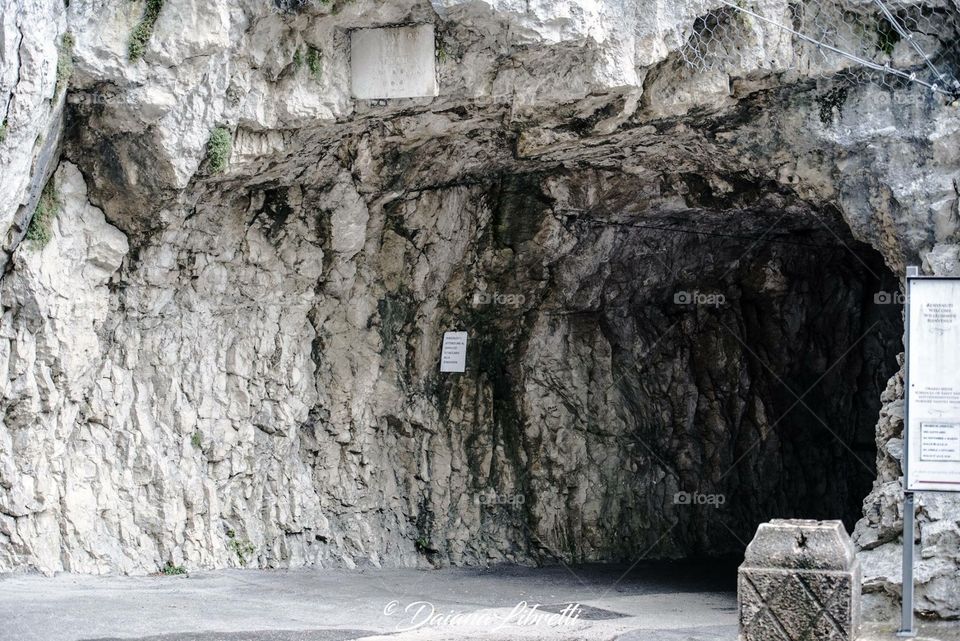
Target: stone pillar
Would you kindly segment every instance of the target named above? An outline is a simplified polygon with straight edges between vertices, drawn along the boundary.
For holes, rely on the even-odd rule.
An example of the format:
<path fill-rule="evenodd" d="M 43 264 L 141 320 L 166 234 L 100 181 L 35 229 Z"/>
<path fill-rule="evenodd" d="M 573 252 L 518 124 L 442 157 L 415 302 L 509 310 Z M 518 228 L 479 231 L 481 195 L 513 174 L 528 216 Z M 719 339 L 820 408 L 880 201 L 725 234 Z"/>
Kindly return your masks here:
<path fill-rule="evenodd" d="M 856 638 L 860 620 L 861 571 L 852 542 L 840 521 L 786 520 L 777 519 L 760 525 L 745 553 L 745 559 L 738 572 L 738 592 L 740 641 L 848 641 Z"/>

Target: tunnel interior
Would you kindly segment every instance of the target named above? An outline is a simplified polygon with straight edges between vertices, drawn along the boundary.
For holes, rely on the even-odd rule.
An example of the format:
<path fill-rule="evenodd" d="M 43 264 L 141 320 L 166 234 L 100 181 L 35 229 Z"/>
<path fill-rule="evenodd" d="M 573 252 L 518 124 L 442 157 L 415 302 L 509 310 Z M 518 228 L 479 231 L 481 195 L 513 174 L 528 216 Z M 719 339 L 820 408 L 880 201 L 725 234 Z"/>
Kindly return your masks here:
<path fill-rule="evenodd" d="M 854 239 L 838 210 L 812 207 L 777 188 L 728 178 L 720 194 L 714 181 L 695 175 L 664 176 L 640 189 L 634 176 L 505 177 L 485 194 L 491 217 L 475 276 L 486 285 L 485 305 L 468 305 L 457 318 L 471 334 L 472 384 L 489 387 L 491 411 L 473 455 L 491 465 L 474 471 L 479 483 L 501 493 L 520 490 L 526 498 L 522 506 L 495 506 L 503 518 L 526 521 L 534 534 L 526 543 L 568 560 L 624 560 L 641 552 L 650 557 L 715 557 L 740 554 L 760 523 L 773 518 L 841 519 L 851 531 L 875 476 L 875 428 L 883 389 L 896 368 L 902 333 L 901 308 L 888 302 L 898 283 L 875 249 Z"/>

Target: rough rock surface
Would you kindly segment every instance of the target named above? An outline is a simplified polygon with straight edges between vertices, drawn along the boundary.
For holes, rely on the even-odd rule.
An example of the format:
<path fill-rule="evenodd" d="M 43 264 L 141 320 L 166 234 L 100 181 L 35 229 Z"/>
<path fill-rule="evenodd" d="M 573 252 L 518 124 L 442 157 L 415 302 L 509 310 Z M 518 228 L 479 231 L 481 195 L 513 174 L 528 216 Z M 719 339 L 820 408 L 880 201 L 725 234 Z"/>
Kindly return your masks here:
<path fill-rule="evenodd" d="M 889 382 L 881 398 L 883 403 L 876 429 L 877 455 L 877 478 L 871 492 L 864 501 L 864 518 L 857 524 L 854 536 L 864 568 L 864 596 L 867 618 L 882 619 L 899 606 L 901 581 L 903 510 L 902 469 L 904 416 L 903 355 L 898 358 L 901 369 Z M 960 543 L 960 514 L 956 495 L 940 493 L 918 493 L 915 497 L 918 523 L 917 552 L 915 557 L 916 609 L 923 615 L 960 619 L 960 603 L 957 599 L 957 582 L 960 560 L 956 552 Z M 921 256 L 924 272 L 939 276 L 960 276 L 960 265 L 957 260 L 959 248 L 955 245 L 938 244 Z"/>
<path fill-rule="evenodd" d="M 894 378 L 879 402 L 901 346 L 899 308 L 874 302 L 907 263 L 956 273 L 960 113 L 919 88 L 847 84 L 774 27 L 758 22 L 737 68 L 694 74 L 676 53 L 710 3 L 681 0 L 651 7 L 618 3 L 301 2 L 165 0 L 142 60 L 128 61 L 128 38 L 145 10 L 140 2 L 72 0 L 63 17 L 59 3 L 5 1 L 3 19 L 3 105 L 24 101 L 16 135 L 0 143 L 1 203 L 12 258 L 2 281 L 3 354 L 9 354 L 0 428 L 0 570 L 151 573 L 167 561 L 192 567 L 470 564 L 719 554 L 742 549 L 758 523 L 773 517 L 854 518 L 874 480 L 856 536 L 876 617 L 884 615 L 898 578 L 888 570 L 897 549 L 897 412 L 902 393 Z M 348 33 L 354 27 L 426 22 L 436 24 L 440 96 L 360 103 L 350 99 Z M 55 44 L 68 28 L 74 41 L 60 170 L 60 210 L 51 243 L 41 250 L 24 241 L 21 205 L 42 183 L 22 140 L 58 130 Z M 920 604 L 930 615 L 959 616 L 958 500 L 922 499 Z M 471 332 L 467 374 L 442 376 L 436 371 L 442 333 L 453 328 Z M 20 9 L 34 11 L 31 62 L 47 72 L 19 75 L 15 46 Z M 218 125 L 232 132 L 227 171 L 217 174 L 206 158 L 207 140 Z M 764 11 L 784 16 L 788 4 L 771 3 Z"/>
<path fill-rule="evenodd" d="M 39 198 L 40 192 L 57 165 L 63 115 L 63 104 L 67 89 L 68 67 L 60 68 L 60 49 L 65 28 L 64 5 L 54 0 L 23 1 L 17 0 L 4 0 L 0 5 L 0 171 L 0 249 L 0 265 L 6 265 L 11 251 L 21 239 Z"/>

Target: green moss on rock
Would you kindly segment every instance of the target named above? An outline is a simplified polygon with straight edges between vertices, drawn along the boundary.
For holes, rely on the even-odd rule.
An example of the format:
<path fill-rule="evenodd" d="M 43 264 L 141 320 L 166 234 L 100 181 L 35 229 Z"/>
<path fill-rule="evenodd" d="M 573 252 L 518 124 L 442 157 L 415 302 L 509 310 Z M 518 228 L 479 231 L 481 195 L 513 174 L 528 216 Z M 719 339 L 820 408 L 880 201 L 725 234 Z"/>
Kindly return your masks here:
<path fill-rule="evenodd" d="M 319 82 L 322 78 L 322 53 L 317 49 L 311 46 L 307 49 L 306 60 L 307 66 L 312 76 Z"/>
<path fill-rule="evenodd" d="M 67 32 L 63 35 L 58 52 L 58 58 L 56 74 L 56 92 L 58 93 L 68 85 L 74 69 L 73 54 L 75 43 L 74 37 L 71 32 Z"/>
<path fill-rule="evenodd" d="M 209 164 L 210 170 L 215 173 L 222 172 L 227 166 L 232 146 L 232 137 L 230 131 L 225 127 L 217 127 L 213 131 L 207 144 L 207 157 Z"/>
<path fill-rule="evenodd" d="M 44 188 L 28 227 L 25 238 L 32 242 L 35 247 L 41 248 L 47 244 L 52 236 L 52 223 L 59 210 L 59 197 L 51 179 Z"/>
<path fill-rule="evenodd" d="M 128 55 L 131 62 L 135 62 L 141 58 L 145 52 L 147 44 L 153 32 L 154 27 L 163 6 L 163 0 L 147 0 L 144 14 L 140 21 L 134 29 L 131 35 L 128 45 Z"/>

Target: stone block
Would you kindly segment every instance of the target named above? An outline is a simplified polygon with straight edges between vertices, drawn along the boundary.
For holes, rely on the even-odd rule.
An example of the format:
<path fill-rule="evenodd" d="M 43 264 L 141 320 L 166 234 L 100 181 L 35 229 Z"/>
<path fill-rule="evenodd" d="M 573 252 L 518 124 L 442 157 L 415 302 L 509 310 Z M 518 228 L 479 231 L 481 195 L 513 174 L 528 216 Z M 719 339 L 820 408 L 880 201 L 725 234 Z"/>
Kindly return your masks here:
<path fill-rule="evenodd" d="M 778 520 L 761 524 L 745 553 L 745 559 L 738 572 L 739 627 L 741 641 L 845 641 L 855 639 L 860 621 L 860 600 L 861 572 L 852 542 L 840 521 Z"/>
<path fill-rule="evenodd" d="M 434 25 L 428 24 L 383 28 L 357 29 L 351 32 L 351 85 L 353 97 L 361 99 L 382 99 L 437 96 L 438 92 L 436 75 Z"/>

